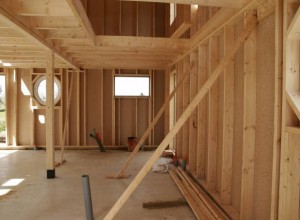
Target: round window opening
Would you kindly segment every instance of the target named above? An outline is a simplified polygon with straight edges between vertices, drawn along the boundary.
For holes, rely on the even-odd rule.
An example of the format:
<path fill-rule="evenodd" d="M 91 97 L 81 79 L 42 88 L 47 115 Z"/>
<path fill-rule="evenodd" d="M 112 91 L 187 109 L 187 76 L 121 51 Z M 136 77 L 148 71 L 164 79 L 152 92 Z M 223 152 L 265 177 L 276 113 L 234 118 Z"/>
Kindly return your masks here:
<path fill-rule="evenodd" d="M 46 105 L 46 76 L 42 76 L 35 82 L 34 87 L 34 95 L 37 101 L 42 105 Z M 59 101 L 61 97 L 61 84 L 58 78 L 56 76 L 54 79 L 54 105 L 56 105 Z"/>

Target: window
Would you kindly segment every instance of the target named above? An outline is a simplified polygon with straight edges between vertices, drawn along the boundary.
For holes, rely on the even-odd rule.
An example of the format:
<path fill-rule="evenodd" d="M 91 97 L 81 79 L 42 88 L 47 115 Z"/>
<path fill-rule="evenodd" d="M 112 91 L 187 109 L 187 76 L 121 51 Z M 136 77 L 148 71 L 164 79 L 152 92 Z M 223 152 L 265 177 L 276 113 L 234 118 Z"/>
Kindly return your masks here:
<path fill-rule="evenodd" d="M 34 87 L 34 96 L 38 102 L 42 105 L 46 105 L 46 76 L 42 76 L 35 82 Z M 57 77 L 55 77 L 54 80 L 54 105 L 57 104 L 61 97 L 61 84 Z"/>
<path fill-rule="evenodd" d="M 114 79 L 114 94 L 115 96 L 124 97 L 149 97 L 150 95 L 150 77 L 148 76 L 115 76 Z"/>
<path fill-rule="evenodd" d="M 176 3 L 170 3 L 170 26 L 171 26 L 175 19 L 177 15 Z"/>

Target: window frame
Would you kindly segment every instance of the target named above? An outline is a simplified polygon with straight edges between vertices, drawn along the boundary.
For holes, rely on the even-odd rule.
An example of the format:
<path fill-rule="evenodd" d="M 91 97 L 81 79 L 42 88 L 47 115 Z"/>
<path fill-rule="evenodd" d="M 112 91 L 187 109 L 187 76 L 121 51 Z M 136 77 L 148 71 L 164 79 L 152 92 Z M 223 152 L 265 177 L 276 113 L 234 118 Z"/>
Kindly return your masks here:
<path fill-rule="evenodd" d="M 152 82 L 151 75 L 143 74 L 115 74 L 113 80 L 113 96 L 116 98 L 150 98 L 151 96 L 151 88 Z M 143 78 L 148 78 L 149 80 L 148 89 L 149 87 L 149 95 L 142 95 L 144 96 L 138 95 L 140 96 L 134 95 L 116 95 L 116 78 L 118 78 L 119 77 L 124 77 Z"/>

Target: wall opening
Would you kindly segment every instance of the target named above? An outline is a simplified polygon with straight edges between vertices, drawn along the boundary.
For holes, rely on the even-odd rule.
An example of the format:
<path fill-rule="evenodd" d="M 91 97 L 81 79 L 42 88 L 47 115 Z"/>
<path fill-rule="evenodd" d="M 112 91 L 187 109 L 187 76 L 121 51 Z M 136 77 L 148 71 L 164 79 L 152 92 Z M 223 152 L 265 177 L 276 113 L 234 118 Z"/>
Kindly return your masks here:
<path fill-rule="evenodd" d="M 117 97 L 149 97 L 150 95 L 150 77 L 148 76 L 115 76 L 114 79 L 114 95 Z"/>

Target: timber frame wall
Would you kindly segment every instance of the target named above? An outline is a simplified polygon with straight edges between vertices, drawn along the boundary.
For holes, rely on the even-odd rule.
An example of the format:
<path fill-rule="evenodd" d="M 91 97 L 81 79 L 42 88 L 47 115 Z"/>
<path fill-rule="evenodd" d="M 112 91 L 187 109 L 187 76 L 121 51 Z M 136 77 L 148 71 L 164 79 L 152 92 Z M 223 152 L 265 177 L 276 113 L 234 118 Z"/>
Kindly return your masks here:
<path fill-rule="evenodd" d="M 95 146 L 95 142 L 88 137 L 94 128 L 99 131 L 105 145 L 114 146 L 127 145 L 127 136 L 141 137 L 169 94 L 183 76 L 189 75 L 167 107 L 166 111 L 147 140 L 146 145 L 159 145 L 172 128 L 189 105 L 200 89 L 231 50 L 237 39 L 247 26 L 247 22 L 256 17 L 258 22 L 254 30 L 225 67 L 222 73 L 176 135 L 169 143 L 169 147 L 174 150 L 178 157 L 187 160 L 187 170 L 192 176 L 223 210 L 234 219 L 287 219 L 296 220 L 300 219 L 300 89 L 300 0 L 269 0 L 245 1 L 245 6 L 235 9 L 188 5 L 177 5 L 177 16 L 171 26 L 169 21 L 170 11 L 168 6 L 160 3 L 149 3 L 85 0 L 83 4 L 96 35 L 160 37 L 166 37 L 173 42 L 188 42 L 188 49 L 181 53 L 176 54 L 176 58 L 169 54 L 164 62 L 151 67 L 146 58 L 135 58 L 144 66 L 136 68 L 130 62 L 126 69 L 103 61 L 103 66 L 94 61 L 83 69 L 55 68 L 55 74 L 62 83 L 63 93 L 61 101 L 53 108 L 54 122 L 50 128 L 54 133 L 55 145 L 60 145 L 68 104 L 72 104 L 66 129 L 65 146 L 86 149 Z M 46 126 L 38 121 L 39 115 L 47 114 L 46 107 L 38 106 L 31 95 L 24 95 L 22 88 L 23 83 L 32 95 L 33 83 L 39 75 L 48 73 L 54 67 L 49 65 L 47 69 L 26 65 L 27 68 L 2 68 L 1 72 L 7 76 L 7 144 L 21 147 L 44 146 L 46 142 Z M 117 74 L 149 74 L 152 80 L 152 96 L 148 99 L 141 98 L 123 99 L 113 97 L 113 77 Z M 74 78 L 72 97 L 70 97 L 70 89 L 72 74 Z M 49 53 L 47 60 L 53 61 L 53 54 Z M 79 63 L 92 58 L 86 55 Z M 155 60 L 159 51 L 150 58 Z M 96 11 L 100 8 L 101 16 Z M 162 65 L 171 60 L 168 65 Z M 120 66 L 126 63 L 120 61 Z M 135 56 L 134 51 L 129 54 Z M 48 170 L 54 169 L 51 165 Z"/>

